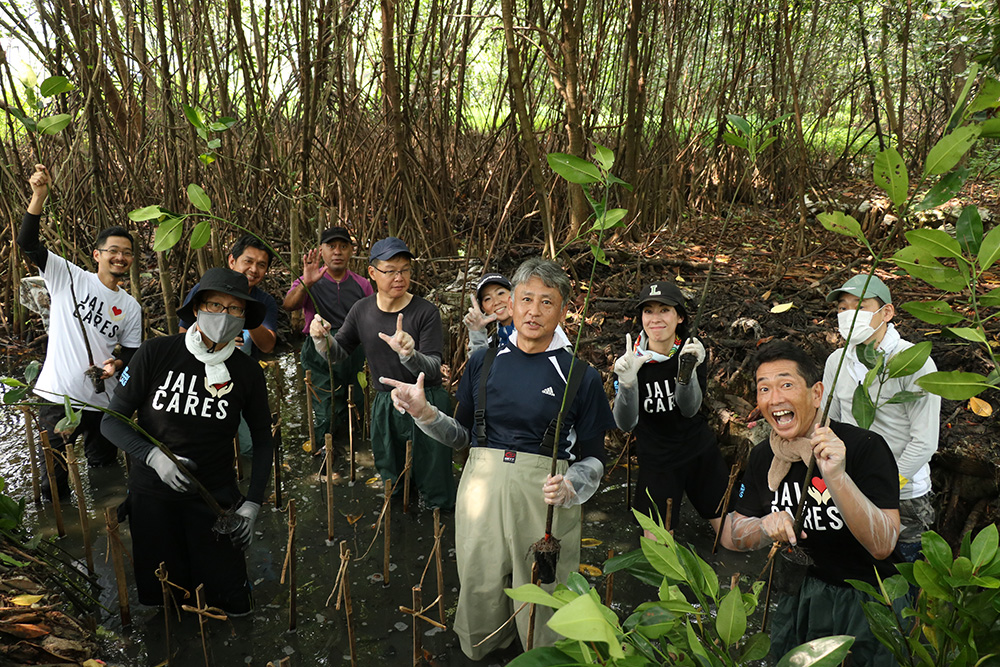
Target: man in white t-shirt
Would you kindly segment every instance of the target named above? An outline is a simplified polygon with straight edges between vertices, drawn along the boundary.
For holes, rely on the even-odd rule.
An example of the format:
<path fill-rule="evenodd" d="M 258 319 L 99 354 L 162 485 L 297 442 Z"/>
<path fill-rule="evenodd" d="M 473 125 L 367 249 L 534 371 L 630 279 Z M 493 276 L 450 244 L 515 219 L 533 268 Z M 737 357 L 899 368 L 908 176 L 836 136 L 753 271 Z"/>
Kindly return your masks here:
<path fill-rule="evenodd" d="M 23 253 L 39 268 L 51 298 L 49 334 L 45 360 L 35 386 L 35 393 L 47 403 L 39 409 L 40 424 L 47 431 L 52 448 L 60 453 L 79 436 L 83 437 L 86 456 L 90 467 L 110 465 L 117 460 L 117 448 L 100 434 L 101 408 L 106 408 L 118 383 L 116 375 L 122 370 L 141 343 L 141 306 L 117 283 L 128 274 L 133 258 L 132 239 L 124 228 L 116 226 L 103 230 L 97 237 L 92 255 L 97 267 L 96 273 L 85 270 L 46 249 L 39 238 L 40 218 L 52 178 L 44 165 L 37 164 L 30 180 L 32 196 L 16 240 Z M 69 397 L 75 408 L 82 409 L 80 424 L 70 431 L 57 431 L 56 426 L 65 414 L 64 397 Z M 60 497 L 68 498 L 69 488 L 64 460 L 55 456 L 55 475 Z M 47 473 L 43 467 L 42 493 L 49 500 L 52 495 Z M 116 358 L 113 353 L 119 344 L 122 349 Z"/>

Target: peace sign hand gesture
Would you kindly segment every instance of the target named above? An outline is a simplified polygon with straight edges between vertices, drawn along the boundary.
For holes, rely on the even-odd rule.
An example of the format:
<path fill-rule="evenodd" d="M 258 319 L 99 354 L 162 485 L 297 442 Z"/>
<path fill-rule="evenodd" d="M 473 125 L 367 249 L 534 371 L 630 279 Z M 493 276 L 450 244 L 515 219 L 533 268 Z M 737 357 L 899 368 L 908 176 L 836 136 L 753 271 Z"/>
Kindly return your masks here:
<path fill-rule="evenodd" d="M 379 382 L 393 388 L 390 395 L 395 409 L 401 414 L 408 414 L 418 421 L 429 422 L 436 414 L 435 408 L 427 403 L 424 388 L 424 381 L 425 375 L 421 372 L 418 376 L 415 383 L 409 383 L 385 377 L 380 377 Z"/>
<path fill-rule="evenodd" d="M 399 356 L 400 361 L 403 362 L 410 358 L 414 352 L 415 344 L 414 340 L 410 334 L 403 330 L 403 314 L 399 313 L 398 315 L 395 333 L 391 336 L 383 332 L 379 332 L 379 338 L 387 343 Z"/>
<path fill-rule="evenodd" d="M 633 386 L 637 383 L 637 375 L 641 366 L 652 358 L 652 354 L 648 350 L 637 357 L 630 334 L 626 334 L 626 349 L 624 354 L 617 359 L 614 365 L 614 372 L 618 375 L 619 385 L 628 387 Z"/>
<path fill-rule="evenodd" d="M 480 308 L 477 298 L 472 298 L 472 305 L 468 308 L 468 312 L 463 319 L 463 322 L 470 331 L 476 331 L 485 332 L 487 325 L 491 322 L 496 321 L 497 318 L 495 314 L 485 315 Z"/>

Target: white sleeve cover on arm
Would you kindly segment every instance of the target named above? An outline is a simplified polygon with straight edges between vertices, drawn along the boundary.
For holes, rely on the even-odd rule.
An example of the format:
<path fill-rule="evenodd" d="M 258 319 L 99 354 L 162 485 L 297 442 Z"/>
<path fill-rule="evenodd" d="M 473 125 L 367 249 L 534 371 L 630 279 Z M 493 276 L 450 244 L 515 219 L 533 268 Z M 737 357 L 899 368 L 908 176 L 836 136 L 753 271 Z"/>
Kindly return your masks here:
<path fill-rule="evenodd" d="M 489 341 L 486 331 L 470 329 L 469 332 L 469 355 L 479 349 L 488 347 Z"/>
<path fill-rule="evenodd" d="M 613 408 L 613 413 L 616 424 L 618 428 L 624 431 L 630 431 L 636 426 L 638 419 L 639 406 L 638 389 L 637 385 L 625 385 L 619 382 L 618 387 L 618 392 L 615 398 Z"/>
<path fill-rule="evenodd" d="M 743 515 L 734 511 L 729 514 L 726 522 L 733 548 L 738 551 L 752 551 L 770 545 L 773 541 L 761 527 L 762 518 Z"/>
<path fill-rule="evenodd" d="M 452 417 L 445 414 L 435 406 L 431 406 L 435 412 L 435 417 L 426 423 L 416 419 L 414 420 L 421 431 L 442 444 L 456 450 L 464 449 L 470 442 L 469 430 Z"/>
<path fill-rule="evenodd" d="M 698 412 L 701 407 L 703 397 L 701 388 L 696 375 L 686 385 L 679 382 L 676 385 L 676 400 L 681 413 L 685 417 L 692 417 Z"/>
<path fill-rule="evenodd" d="M 564 478 L 570 481 L 576 494 L 569 506 L 582 504 L 591 498 L 595 493 L 604 474 L 604 467 L 600 460 L 594 457 L 587 457 L 571 464 L 564 475 Z"/>

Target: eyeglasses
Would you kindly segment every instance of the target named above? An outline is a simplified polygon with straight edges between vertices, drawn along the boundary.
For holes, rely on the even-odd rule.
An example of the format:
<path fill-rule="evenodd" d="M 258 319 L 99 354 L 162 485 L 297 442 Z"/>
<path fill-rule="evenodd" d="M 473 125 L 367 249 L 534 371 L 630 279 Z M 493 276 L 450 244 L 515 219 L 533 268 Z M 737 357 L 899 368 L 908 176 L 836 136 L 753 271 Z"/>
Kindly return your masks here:
<path fill-rule="evenodd" d="M 204 301 L 200 304 L 205 310 L 211 313 L 221 313 L 224 311 L 235 317 L 243 317 L 246 310 L 244 306 L 235 305 L 225 306 L 224 304 L 214 301 Z"/>
<path fill-rule="evenodd" d="M 115 247 L 110 248 L 98 248 L 97 251 L 104 253 L 110 253 L 111 256 L 120 256 L 127 259 L 133 259 L 133 252 L 130 250 L 125 250 Z"/>
<path fill-rule="evenodd" d="M 393 278 L 401 276 L 408 276 L 411 274 L 412 268 L 410 267 L 398 270 L 383 270 L 377 267 L 373 266 L 374 269 L 384 275 L 387 275 Z"/>

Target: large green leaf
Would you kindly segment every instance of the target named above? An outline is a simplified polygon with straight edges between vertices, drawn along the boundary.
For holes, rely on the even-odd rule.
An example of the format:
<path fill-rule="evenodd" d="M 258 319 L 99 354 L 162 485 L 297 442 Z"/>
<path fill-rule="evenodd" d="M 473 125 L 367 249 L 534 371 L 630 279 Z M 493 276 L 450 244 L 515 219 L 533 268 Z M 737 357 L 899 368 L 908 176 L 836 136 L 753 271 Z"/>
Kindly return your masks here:
<path fill-rule="evenodd" d="M 978 211 L 978 207 L 974 205 L 969 205 L 963 208 L 956 223 L 956 235 L 962 250 L 970 256 L 977 257 L 983 238 L 983 226 L 981 217 Z"/>
<path fill-rule="evenodd" d="M 614 163 L 615 157 L 613 152 L 604 146 L 595 143 L 594 159 L 605 172 L 610 171 Z"/>
<path fill-rule="evenodd" d="M 753 134 L 752 129 L 748 121 L 747 121 L 741 116 L 734 114 L 727 114 L 726 117 L 729 123 L 741 131 L 744 135 L 749 136 Z"/>
<path fill-rule="evenodd" d="M 959 270 L 944 266 L 924 248 L 911 245 L 903 248 L 895 253 L 892 258 L 898 266 L 912 276 L 921 280 L 941 290 L 951 292 L 962 292 L 967 286 L 967 281 L 965 277 Z"/>
<path fill-rule="evenodd" d="M 37 360 L 32 360 L 25 368 L 24 373 L 26 384 L 33 385 L 41 369 L 41 363 Z"/>
<path fill-rule="evenodd" d="M 211 210 L 211 201 L 202 187 L 194 183 L 190 183 L 187 187 L 187 195 L 190 202 L 197 208 L 202 211 L 207 212 Z"/>
<path fill-rule="evenodd" d="M 569 182 L 584 185 L 601 181 L 601 174 L 597 166 L 576 156 L 562 153 L 549 153 L 546 158 L 550 166 L 555 172 Z"/>
<path fill-rule="evenodd" d="M 930 189 L 919 203 L 913 206 L 912 211 L 922 211 L 937 207 L 954 197 L 964 185 L 970 172 L 966 167 L 960 167 L 940 177 L 937 183 Z"/>
<path fill-rule="evenodd" d="M 854 238 L 862 238 L 863 234 L 860 225 L 856 219 L 851 216 L 839 211 L 817 214 L 817 218 L 826 230 Z"/>
<path fill-rule="evenodd" d="M 960 327 L 947 327 L 946 330 L 958 337 L 976 343 L 986 343 L 986 338 L 985 333 L 982 328 Z"/>
<path fill-rule="evenodd" d="M 922 389 L 950 400 L 966 400 L 992 387 L 982 374 L 957 371 L 938 371 L 918 378 L 916 382 Z"/>
<path fill-rule="evenodd" d="M 58 133 L 68 126 L 72 119 L 71 115 L 65 114 L 59 114 L 43 118 L 37 120 L 36 128 L 39 133 L 45 135 L 53 135 Z"/>
<path fill-rule="evenodd" d="M 867 602 L 863 604 L 863 609 L 868 620 L 871 631 L 898 659 L 908 653 L 905 641 L 899 634 L 897 621 L 892 609 L 877 602 Z"/>
<path fill-rule="evenodd" d="M 979 568 L 993 560 L 997 553 L 998 549 L 998 531 L 997 526 L 994 522 L 982 529 L 972 542 L 971 547 L 971 559 L 975 568 Z"/>
<path fill-rule="evenodd" d="M 4 108 L 8 113 L 19 120 L 29 132 L 37 132 L 37 122 L 28 117 L 15 107 L 8 105 Z"/>
<path fill-rule="evenodd" d="M 962 259 L 961 249 L 957 240 L 941 230 L 924 228 L 907 231 L 905 235 L 910 244 L 923 249 L 932 256 L 936 258 L 946 257 L 956 259 Z"/>
<path fill-rule="evenodd" d="M 659 572 L 673 581 L 686 581 L 685 573 L 680 563 L 675 549 L 671 549 L 653 540 L 643 537 L 640 541 L 643 552 L 651 565 Z"/>
<path fill-rule="evenodd" d="M 741 594 L 738 588 L 733 588 L 723 598 L 718 607 L 716 619 L 716 629 L 724 644 L 728 646 L 737 643 L 745 634 L 747 626 L 747 618 Z"/>
<path fill-rule="evenodd" d="M 918 400 L 926 395 L 926 393 L 922 391 L 918 392 L 902 390 L 895 393 L 891 398 L 887 400 L 885 404 L 893 405 L 909 403 Z"/>
<path fill-rule="evenodd" d="M 984 237 L 977 257 L 981 271 L 986 271 L 1000 256 L 1000 226 L 996 226 Z"/>
<path fill-rule="evenodd" d="M 956 165 L 975 142 L 981 132 L 981 128 L 974 124 L 957 128 L 949 134 L 943 137 L 932 147 L 927 156 L 925 166 L 924 175 L 938 175 L 949 171 Z"/>
<path fill-rule="evenodd" d="M 834 667 L 843 661 L 854 641 L 854 637 L 845 635 L 827 637 L 810 641 L 795 648 L 784 655 L 777 663 L 777 667 Z"/>
<path fill-rule="evenodd" d="M 851 408 L 854 419 L 861 428 L 869 429 L 874 420 L 876 409 L 868 392 L 864 384 L 859 383 L 854 392 Z"/>
<path fill-rule="evenodd" d="M 977 297 L 976 301 L 980 306 L 989 307 L 993 307 L 1000 306 L 1000 288 L 995 288 L 984 294 Z"/>
<path fill-rule="evenodd" d="M 650 639 L 656 639 L 670 632 L 679 625 L 679 616 L 659 606 L 651 606 L 638 613 L 637 623 L 635 628 L 637 632 Z"/>
<path fill-rule="evenodd" d="M 985 78 L 980 87 L 979 91 L 965 112 L 966 118 L 979 111 L 992 109 L 1000 105 L 1000 82 L 992 78 Z"/>
<path fill-rule="evenodd" d="M 556 647 L 541 647 L 533 649 L 518 656 L 508 663 L 508 667 L 583 667 L 584 664 L 571 657 Z"/>
<path fill-rule="evenodd" d="M 906 200 L 909 186 L 908 175 L 904 160 L 896 149 L 890 146 L 877 154 L 874 163 L 874 182 L 885 191 L 895 206 L 900 207 Z"/>
<path fill-rule="evenodd" d="M 157 219 L 163 215 L 164 212 L 159 205 L 151 205 L 131 211 L 127 214 L 130 220 L 138 222 Z"/>
<path fill-rule="evenodd" d="M 980 136 L 983 138 L 1000 138 L 1000 117 L 995 117 L 984 121 L 981 125 L 981 132 Z"/>
<path fill-rule="evenodd" d="M 39 87 L 39 92 L 42 96 L 49 97 L 74 90 L 75 86 L 65 77 L 61 76 L 51 76 L 43 81 Z"/>
<path fill-rule="evenodd" d="M 769 636 L 762 632 L 749 636 L 740 649 L 739 660 L 741 664 L 746 664 L 750 662 L 761 660 L 767 655 L 770 650 L 770 641 Z"/>
<path fill-rule="evenodd" d="M 748 148 L 747 140 L 731 132 L 724 132 L 722 136 L 723 139 L 727 144 L 744 149 Z"/>
<path fill-rule="evenodd" d="M 919 370 L 926 362 L 931 352 L 932 343 L 928 341 L 923 341 L 894 355 L 889 361 L 888 366 L 889 377 L 893 378 L 911 375 Z"/>
<path fill-rule="evenodd" d="M 203 247 L 211 240 L 211 226 L 210 221 L 206 220 L 199 221 L 192 231 L 190 241 L 190 247 L 195 250 Z"/>
<path fill-rule="evenodd" d="M 900 308 L 915 317 L 929 324 L 953 324 L 961 321 L 965 318 L 959 314 L 954 312 L 950 304 L 944 301 L 911 301 L 901 305 Z M 1000 291 L 997 296 L 1000 297 Z"/>
<path fill-rule="evenodd" d="M 538 604 L 557 609 L 565 605 L 564 603 L 535 584 L 524 584 L 516 588 L 508 588 L 503 591 L 512 599 L 521 602 L 527 602 L 533 604 Z"/>
<path fill-rule="evenodd" d="M 170 249 L 180 240 L 183 230 L 183 226 L 184 218 L 168 218 L 160 223 L 155 230 L 153 250 L 156 252 L 161 252 Z"/>
<path fill-rule="evenodd" d="M 201 110 L 192 106 L 186 104 L 182 104 L 183 111 L 188 120 L 194 127 L 202 130 L 206 129 L 204 114 Z"/>
<path fill-rule="evenodd" d="M 607 210 L 593 225 L 593 230 L 609 229 L 620 225 L 621 221 L 628 212 L 628 209 L 618 208 Z"/>
<path fill-rule="evenodd" d="M 588 642 L 598 641 L 607 644 L 609 654 L 616 658 L 624 658 L 624 652 L 615 628 L 607 622 L 606 618 L 599 605 L 589 596 L 581 596 L 556 611 L 548 621 L 549 628 L 568 638 Z"/>
<path fill-rule="evenodd" d="M 952 595 L 947 589 L 942 575 L 938 572 L 926 561 L 916 561 L 913 565 L 913 574 L 919 586 L 925 594 L 937 598 L 952 601 Z"/>

